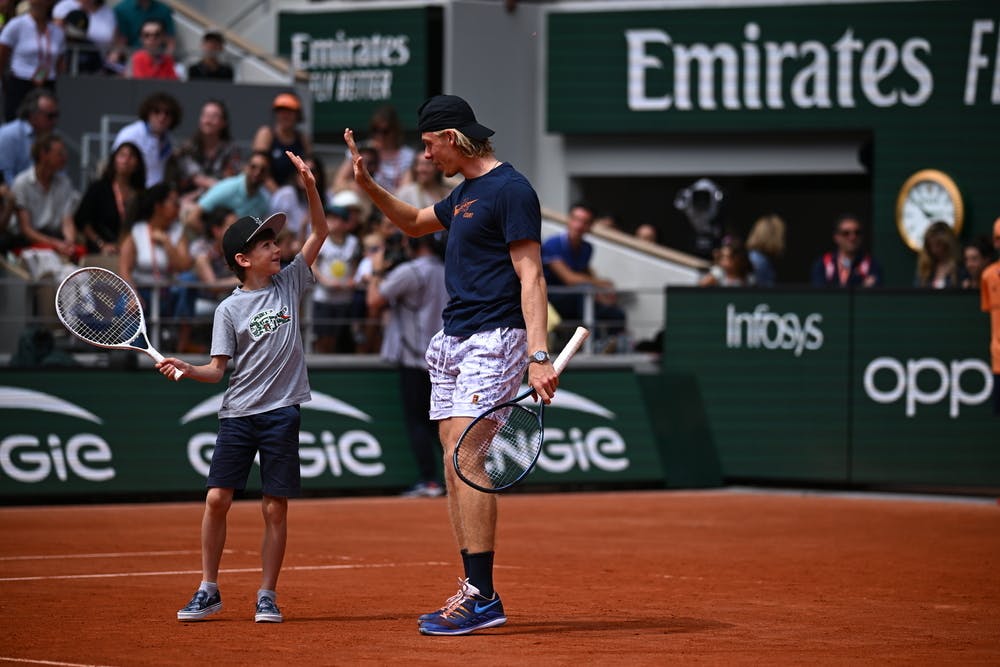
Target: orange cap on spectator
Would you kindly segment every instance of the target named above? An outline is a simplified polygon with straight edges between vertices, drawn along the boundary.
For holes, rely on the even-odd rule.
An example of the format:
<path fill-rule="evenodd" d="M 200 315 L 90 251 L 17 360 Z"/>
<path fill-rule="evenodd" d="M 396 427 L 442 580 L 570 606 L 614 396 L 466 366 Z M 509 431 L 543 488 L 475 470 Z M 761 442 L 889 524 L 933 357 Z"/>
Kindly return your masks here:
<path fill-rule="evenodd" d="M 290 93 L 283 93 L 276 96 L 273 103 L 273 109 L 288 109 L 296 111 L 301 111 L 301 103 L 297 96 Z"/>

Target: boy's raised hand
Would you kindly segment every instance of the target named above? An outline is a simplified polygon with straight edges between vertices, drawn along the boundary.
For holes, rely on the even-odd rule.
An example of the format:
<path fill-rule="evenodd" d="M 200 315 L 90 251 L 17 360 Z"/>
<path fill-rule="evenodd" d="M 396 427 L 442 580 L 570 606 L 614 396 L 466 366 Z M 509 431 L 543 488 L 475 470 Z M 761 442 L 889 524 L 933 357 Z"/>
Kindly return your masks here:
<path fill-rule="evenodd" d="M 290 151 L 286 151 L 286 154 L 295 167 L 298 169 L 299 175 L 306 187 L 315 186 L 315 176 L 312 171 L 300 156 L 295 154 Z"/>

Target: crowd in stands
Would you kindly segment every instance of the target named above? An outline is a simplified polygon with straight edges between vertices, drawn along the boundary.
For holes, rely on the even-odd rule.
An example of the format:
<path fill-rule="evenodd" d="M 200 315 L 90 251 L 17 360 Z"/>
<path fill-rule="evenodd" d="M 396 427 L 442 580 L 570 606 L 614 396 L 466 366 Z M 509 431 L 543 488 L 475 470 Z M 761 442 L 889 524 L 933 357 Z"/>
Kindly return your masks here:
<path fill-rule="evenodd" d="M 110 9 L 102 0 L 25 0 L 19 13 L 0 0 L 0 53 L 5 121 L 0 127 L 0 221 L 0 250 L 18 258 L 33 279 L 57 279 L 82 263 L 110 266 L 135 286 L 154 316 L 175 322 L 173 348 L 182 352 L 206 350 L 206 319 L 238 283 L 224 263 L 219 242 L 227 226 L 246 215 L 262 219 L 281 210 L 288 222 L 279 240 L 288 263 L 310 232 L 305 189 L 285 151 L 303 156 L 323 194 L 330 236 L 315 264 L 318 284 L 312 295 L 313 349 L 322 353 L 378 352 L 382 323 L 367 308 L 366 298 L 373 264 L 390 268 L 411 256 L 408 242 L 356 185 L 347 149 L 337 164 L 326 165 L 315 152 L 299 98 L 293 91 L 278 94 L 253 137 L 232 137 L 228 106 L 220 99 L 204 99 L 199 109 L 184 109 L 170 93 L 154 92 L 141 101 L 134 120 L 116 134 L 98 177 L 79 193 L 65 174 L 67 151 L 57 131 L 60 110 L 55 81 L 67 68 L 110 75 L 169 79 L 202 77 L 232 80 L 234 70 L 222 60 L 223 36 L 213 31 L 203 35 L 201 58 L 184 66 L 175 61 L 174 24 L 169 7 L 158 0 L 123 0 Z M 586 237 L 593 227 L 617 228 L 615 216 L 579 201 L 570 208 L 565 232 L 543 240 L 542 259 L 550 294 L 552 329 L 591 320 L 603 349 L 612 350 L 628 326 L 613 280 L 592 270 L 594 246 Z M 775 213 L 759 217 L 745 238 L 721 229 L 711 218 L 722 196 L 715 183 L 703 178 L 679 194 L 674 206 L 688 217 L 713 264 L 699 282 L 705 286 L 772 286 L 783 281 L 775 267 L 785 250 L 786 222 Z M 419 209 L 442 200 L 455 185 L 407 141 L 396 109 L 385 105 L 372 114 L 359 152 L 375 181 Z M 995 259 L 997 250 L 987 237 L 961 247 L 951 225 L 931 224 L 915 264 L 914 285 L 929 288 L 978 288 L 981 269 Z M 831 249 L 814 259 L 810 283 L 822 287 L 877 286 L 884 282 L 881 264 L 866 249 L 860 217 L 846 214 L 834 220 Z M 174 136 L 184 114 L 198 112 L 197 128 L 190 137 Z M 657 226 L 646 222 L 634 228 L 640 243 L 658 244 Z M 237 145 L 252 147 L 242 155 Z"/>
<path fill-rule="evenodd" d="M 65 73 L 171 80 L 206 79 L 234 80 L 234 68 L 222 58 L 226 38 L 218 31 L 208 31 L 202 36 L 200 57 L 181 59 L 176 52 L 175 27 L 171 8 L 160 0 L 122 0 L 110 8 L 103 0 L 0 0 L 0 72 L 4 72 L 4 121 L 10 121 L 15 117 L 21 101 L 28 92 L 40 86 L 55 90 L 57 76 Z"/>

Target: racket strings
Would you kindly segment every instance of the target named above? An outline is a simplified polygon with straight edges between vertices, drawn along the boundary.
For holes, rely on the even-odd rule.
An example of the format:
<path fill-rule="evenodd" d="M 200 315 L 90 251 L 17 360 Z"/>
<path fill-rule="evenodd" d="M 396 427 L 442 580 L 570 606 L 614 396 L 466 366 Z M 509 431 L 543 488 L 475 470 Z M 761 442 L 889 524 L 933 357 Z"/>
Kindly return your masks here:
<path fill-rule="evenodd" d="M 58 295 L 57 306 L 64 322 L 71 332 L 88 342 L 104 345 L 120 345 L 132 342 L 142 328 L 142 313 L 138 302 L 130 288 L 117 276 L 100 272 L 82 272 L 70 278 L 61 288 Z"/>
<path fill-rule="evenodd" d="M 543 431 L 539 416 L 536 412 L 519 405 L 514 405 L 485 416 L 470 426 L 456 451 L 458 468 L 466 479 L 481 487 L 498 489 L 507 487 L 520 480 L 533 465 L 538 455 L 542 442 Z"/>

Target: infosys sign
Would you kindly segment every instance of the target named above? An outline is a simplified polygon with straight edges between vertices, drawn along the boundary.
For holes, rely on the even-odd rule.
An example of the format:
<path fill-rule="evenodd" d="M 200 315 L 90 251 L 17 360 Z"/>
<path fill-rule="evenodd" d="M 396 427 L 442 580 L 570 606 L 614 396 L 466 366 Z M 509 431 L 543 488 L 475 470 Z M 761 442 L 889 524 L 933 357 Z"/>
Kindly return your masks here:
<path fill-rule="evenodd" d="M 205 393 L 203 385 L 169 383 L 151 372 L 95 372 L 88 376 L 89 387 L 80 387 L 81 374 L 7 374 L 0 388 L 0 406 L 6 414 L 0 440 L 0 496 L 192 492 L 203 487 L 214 447 L 222 392 Z M 313 400 L 302 405 L 302 424 L 299 436 L 303 485 L 306 490 L 403 487 L 415 480 L 416 470 L 406 438 L 394 372 L 313 371 Z M 601 372 L 597 378 L 583 371 L 573 384 L 564 383 L 546 414 L 545 446 L 536 469 L 525 483 L 596 482 L 662 479 L 662 471 L 632 372 Z M 259 476 L 253 471 L 247 488 L 259 489 Z M 350 386 L 350 401 L 343 398 L 343 387 Z"/>

